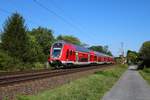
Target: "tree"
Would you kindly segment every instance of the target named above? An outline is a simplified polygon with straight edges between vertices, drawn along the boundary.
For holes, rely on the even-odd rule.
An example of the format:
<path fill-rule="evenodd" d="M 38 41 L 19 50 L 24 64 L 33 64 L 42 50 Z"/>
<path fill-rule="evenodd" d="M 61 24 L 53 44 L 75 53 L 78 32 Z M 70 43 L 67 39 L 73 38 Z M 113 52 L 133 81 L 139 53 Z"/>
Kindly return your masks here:
<path fill-rule="evenodd" d="M 70 43 L 78 45 L 82 45 L 81 41 L 76 37 L 75 37 L 71 35 L 59 35 L 57 38 L 57 40 L 63 40 Z"/>
<path fill-rule="evenodd" d="M 127 63 L 130 64 L 136 64 L 138 61 L 138 53 L 134 51 L 128 50 L 127 53 Z"/>
<path fill-rule="evenodd" d="M 140 49 L 140 52 L 139 52 L 141 56 L 142 59 L 146 60 L 150 60 L 150 41 L 146 41 L 146 43 L 145 41 Z"/>
<path fill-rule="evenodd" d="M 89 49 L 99 52 L 103 52 L 103 46 L 97 45 L 99 46 L 91 46 Z"/>
<path fill-rule="evenodd" d="M 25 58 L 27 61 L 27 62 L 31 64 L 37 62 L 43 62 L 48 58 L 46 57 L 45 56 L 41 46 L 40 45 L 34 36 L 30 35 L 28 35 L 28 39 L 27 46 L 28 44 L 27 49 L 27 50 L 25 54 Z"/>
<path fill-rule="evenodd" d="M 27 29 L 25 25 L 24 24 L 25 21 L 24 20 L 22 16 L 17 13 L 13 13 L 12 16 L 8 17 L 8 18 L 5 23 L 3 29 L 2 36 L 1 34 L 1 39 L 2 43 L 1 44 L 3 49 L 9 53 L 9 55 L 11 55 L 13 57 L 17 57 L 17 58 L 22 60 L 22 61 L 26 59 L 22 59 L 25 57 L 23 57 L 25 52 L 26 52 L 27 35 L 26 33 Z"/>
<path fill-rule="evenodd" d="M 148 67 L 150 67 L 150 41 L 147 41 L 143 43 L 140 49 L 139 54 L 140 58 L 143 62 L 142 66 L 143 65 L 144 67 L 144 65 Z"/>
<path fill-rule="evenodd" d="M 111 52 L 112 51 L 108 51 L 106 54 L 110 55 L 108 56 L 113 56 Z"/>
<path fill-rule="evenodd" d="M 12 16 L 7 19 L 4 25 L 4 31 L 2 32 L 1 39 L 2 40 L 1 47 L 2 50 L 0 51 L 6 51 L 4 52 L 2 52 L 0 56 L 2 56 L 2 59 L 0 59 L 1 60 L 0 65 L 3 66 L 3 69 L 7 69 L 9 65 L 10 66 L 17 66 L 19 65 L 18 69 L 32 68 L 33 66 L 31 65 L 35 65 L 37 63 L 42 63 L 46 61 L 47 59 L 48 58 L 44 55 L 44 51 L 45 49 L 44 46 L 47 46 L 44 39 L 48 39 L 42 35 L 41 36 L 41 40 L 36 37 L 35 35 L 31 35 L 24 24 L 25 21 L 24 20 L 22 16 L 17 13 L 13 13 Z M 4 53 L 8 53 L 7 54 L 6 57 Z M 51 42 L 51 40 L 47 42 Z M 41 29 L 40 27 L 39 31 Z M 49 50 L 50 46 L 49 48 L 47 47 Z M 40 38 L 40 35 L 39 36 Z M 47 54 L 48 56 L 48 53 Z"/>
<path fill-rule="evenodd" d="M 101 52 L 109 55 L 112 56 L 112 53 L 109 51 L 108 46 L 104 46 L 98 45 L 97 46 L 93 46 L 89 47 L 89 49 L 99 52 Z"/>
<path fill-rule="evenodd" d="M 59 35 L 56 40 L 63 40 L 63 36 L 61 35 Z"/>
<path fill-rule="evenodd" d="M 10 70 L 8 71 L 16 70 L 20 69 L 22 66 L 20 62 L 17 58 L 9 56 L 7 52 L 0 50 L 0 70 Z"/>
<path fill-rule="evenodd" d="M 44 56 L 48 56 L 49 52 L 51 46 L 54 41 L 54 38 L 52 30 L 46 28 L 40 27 L 32 29 L 32 31 L 30 31 L 30 35 L 34 36 L 39 45 L 42 47 L 43 53 L 46 55 Z M 47 60 L 47 57 L 46 58 Z"/>

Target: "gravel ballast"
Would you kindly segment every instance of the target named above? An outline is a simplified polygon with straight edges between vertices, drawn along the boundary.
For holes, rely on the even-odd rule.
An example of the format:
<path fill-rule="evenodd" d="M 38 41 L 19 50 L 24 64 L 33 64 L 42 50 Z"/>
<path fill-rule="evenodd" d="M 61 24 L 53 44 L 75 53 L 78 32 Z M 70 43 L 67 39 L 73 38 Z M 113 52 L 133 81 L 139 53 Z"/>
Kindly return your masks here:
<path fill-rule="evenodd" d="M 21 94 L 26 95 L 36 94 L 45 90 L 52 89 L 54 88 L 70 82 L 70 81 L 83 77 L 87 76 L 95 72 L 95 71 L 102 70 L 106 69 L 106 66 L 105 68 L 103 68 L 99 67 L 99 68 L 86 71 L 85 71 L 74 73 L 58 76 L 51 77 L 47 78 L 39 79 L 25 82 L 11 85 L 11 86 L 0 87 L 0 100 L 6 99 L 11 100 L 15 99 L 16 96 Z M 110 68 L 110 66 L 107 67 L 108 68 Z"/>

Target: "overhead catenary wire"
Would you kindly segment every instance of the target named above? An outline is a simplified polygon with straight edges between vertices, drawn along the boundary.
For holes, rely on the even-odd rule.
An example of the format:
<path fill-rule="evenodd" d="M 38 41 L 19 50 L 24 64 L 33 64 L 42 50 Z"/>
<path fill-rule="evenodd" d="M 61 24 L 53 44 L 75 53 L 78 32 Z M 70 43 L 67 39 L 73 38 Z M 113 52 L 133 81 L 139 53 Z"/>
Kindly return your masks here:
<path fill-rule="evenodd" d="M 68 20 L 64 17 L 56 13 L 56 12 L 42 4 L 36 0 L 33 0 L 36 4 L 50 13 L 54 15 L 60 19 L 65 23 L 67 24 L 78 31 L 83 32 L 80 28 Z"/>
<path fill-rule="evenodd" d="M 0 12 L 1 11 L 7 14 L 8 14 L 12 13 L 4 9 L 0 8 Z"/>
<path fill-rule="evenodd" d="M 55 15 L 57 17 L 65 23 L 69 25 L 69 26 L 73 28 L 77 31 L 81 33 L 84 33 L 84 37 L 86 35 L 86 37 L 90 37 L 92 40 L 96 39 L 92 37 L 94 36 L 92 35 L 87 34 L 88 33 L 84 31 L 85 29 L 84 30 L 80 27 L 79 26 L 79 25 L 74 24 L 67 19 L 63 16 L 62 16 L 51 9 L 47 7 L 38 1 L 37 0 L 33 0 L 36 4 L 47 11 L 51 14 Z M 62 12 L 62 9 L 61 8 L 57 6 L 57 8 L 61 10 Z"/>
<path fill-rule="evenodd" d="M 0 12 L 2 12 L 7 14 L 11 14 L 13 13 L 2 8 L 0 8 Z M 40 25 L 38 23 L 29 19 L 28 20 L 29 22 L 37 25 L 37 24 Z M 16 12 L 17 12 L 17 11 L 16 10 Z"/>
<path fill-rule="evenodd" d="M 51 0 L 51 4 L 60 11 L 64 13 L 65 15 L 65 11 L 59 6 L 53 1 L 55 0 Z M 64 17 L 72 21 L 73 23 L 73 21 L 72 17 L 68 16 L 66 16 Z M 81 28 L 81 25 L 80 26 Z"/>
<path fill-rule="evenodd" d="M 58 5 L 56 4 L 54 0 L 51 0 L 51 4 L 57 9 L 62 12 L 63 12 L 63 15 L 65 15 L 65 13 L 64 9 L 63 9 Z M 66 16 L 64 17 L 68 19 L 72 22 L 74 22 L 74 21 L 72 17 L 70 16 Z M 84 29 L 83 28 L 80 23 L 80 25 L 79 25 L 77 22 L 73 24 L 75 24 L 75 26 L 79 26 L 78 28 Z M 85 32 L 85 29 L 84 30 Z M 81 29 L 81 31 L 82 31 L 82 30 Z"/>

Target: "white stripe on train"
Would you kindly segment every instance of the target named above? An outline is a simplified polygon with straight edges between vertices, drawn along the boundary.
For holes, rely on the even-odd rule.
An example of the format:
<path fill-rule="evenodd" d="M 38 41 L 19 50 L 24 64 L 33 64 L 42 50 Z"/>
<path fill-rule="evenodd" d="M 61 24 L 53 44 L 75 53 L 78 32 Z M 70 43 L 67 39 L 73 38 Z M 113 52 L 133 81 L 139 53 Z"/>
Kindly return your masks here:
<path fill-rule="evenodd" d="M 82 64 L 80 65 L 89 64 L 95 63 L 98 64 L 110 63 L 112 62 L 80 62 L 68 61 L 61 61 L 63 65 L 64 64 L 70 64 L 68 63 L 72 64 L 70 63 L 77 65 Z"/>

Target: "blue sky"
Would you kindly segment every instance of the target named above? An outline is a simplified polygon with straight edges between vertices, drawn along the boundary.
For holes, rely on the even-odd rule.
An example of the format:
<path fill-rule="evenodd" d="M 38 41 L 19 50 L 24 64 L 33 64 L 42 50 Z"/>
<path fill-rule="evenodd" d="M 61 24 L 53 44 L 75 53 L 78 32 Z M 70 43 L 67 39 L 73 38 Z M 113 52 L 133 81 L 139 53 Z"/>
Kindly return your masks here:
<path fill-rule="evenodd" d="M 124 47 L 125 51 L 129 49 L 132 50 L 138 51 L 140 47 L 144 41 L 150 40 L 150 0 L 36 0 L 43 5 L 56 13 L 65 19 L 65 21 L 59 17 L 52 13 L 42 8 L 33 1 L 35 0 L 0 0 L 0 30 L 2 30 L 2 27 L 5 20 L 11 13 L 16 11 L 23 15 L 26 21 L 26 25 L 27 25 L 29 29 L 35 28 L 41 26 L 49 28 L 53 30 L 56 37 L 60 34 L 73 35 L 77 37 L 82 41 L 90 45 L 108 45 L 113 54 L 116 56 L 120 53 L 121 43 L 122 42 L 124 43 Z M 68 21 L 71 25 L 67 23 Z"/>

